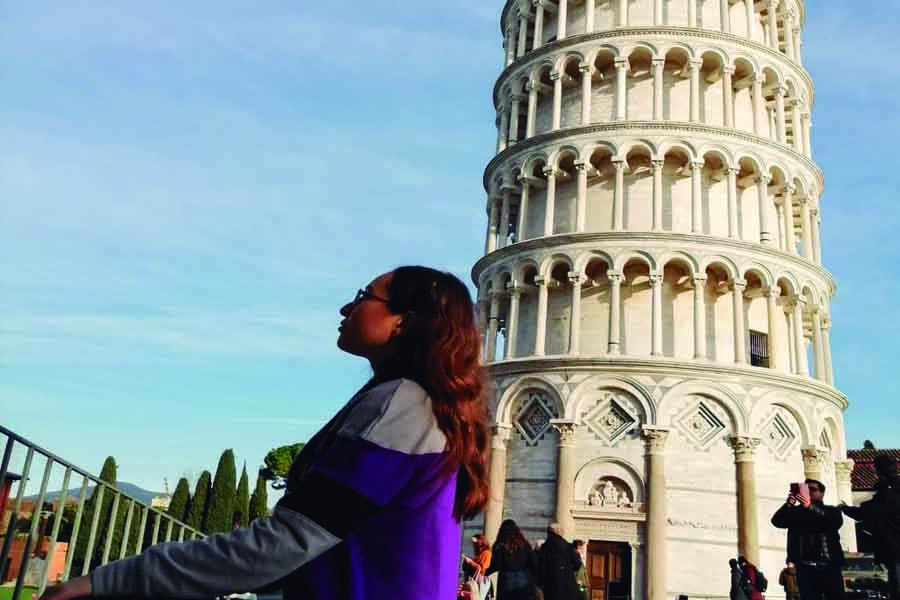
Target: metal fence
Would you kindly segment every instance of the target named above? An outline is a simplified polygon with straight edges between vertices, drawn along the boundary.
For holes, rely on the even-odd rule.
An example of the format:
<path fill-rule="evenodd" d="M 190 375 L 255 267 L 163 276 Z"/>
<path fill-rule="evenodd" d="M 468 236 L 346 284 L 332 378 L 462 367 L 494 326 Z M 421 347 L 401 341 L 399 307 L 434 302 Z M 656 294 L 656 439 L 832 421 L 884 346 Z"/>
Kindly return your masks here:
<path fill-rule="evenodd" d="M 14 587 L 11 599 L 18 600 L 28 578 L 40 596 L 47 585 L 88 573 L 92 568 L 139 553 L 156 543 L 205 537 L 201 532 L 121 491 L 109 483 L 42 448 L 0 425 L 0 436 L 5 436 L 5 445 L 0 466 L 0 534 L 2 541 L 0 552 L 0 586 Z M 59 499 L 55 504 L 46 502 L 50 480 L 57 481 L 61 477 Z M 39 486 L 32 485 L 31 471 L 40 472 L 43 465 Z M 77 501 L 69 502 L 69 494 L 77 489 Z"/>

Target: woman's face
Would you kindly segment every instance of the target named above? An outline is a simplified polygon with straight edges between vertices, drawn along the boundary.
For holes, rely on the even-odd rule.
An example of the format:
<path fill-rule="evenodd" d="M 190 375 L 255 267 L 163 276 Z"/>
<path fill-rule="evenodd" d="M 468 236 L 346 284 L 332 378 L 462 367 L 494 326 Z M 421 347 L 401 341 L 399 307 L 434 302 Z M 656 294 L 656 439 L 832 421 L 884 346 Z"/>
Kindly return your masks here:
<path fill-rule="evenodd" d="M 392 276 L 390 272 L 378 276 L 364 288 L 364 295 L 355 302 L 349 302 L 340 309 L 340 314 L 344 317 L 339 327 L 338 347 L 344 351 L 367 359 L 375 366 L 387 356 L 388 344 L 400 329 L 402 315 L 391 313 L 385 300 L 389 300 L 388 287 Z"/>

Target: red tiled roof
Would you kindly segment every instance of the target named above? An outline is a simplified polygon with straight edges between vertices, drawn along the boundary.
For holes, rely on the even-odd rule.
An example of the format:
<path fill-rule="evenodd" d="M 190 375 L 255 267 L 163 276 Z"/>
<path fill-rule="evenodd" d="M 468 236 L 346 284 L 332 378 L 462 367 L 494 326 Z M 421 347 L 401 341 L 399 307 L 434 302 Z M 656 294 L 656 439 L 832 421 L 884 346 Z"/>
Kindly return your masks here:
<path fill-rule="evenodd" d="M 867 491 L 873 489 L 877 481 L 877 477 L 874 470 L 873 462 L 876 456 L 885 455 L 894 458 L 900 466 L 900 449 L 861 449 L 859 450 L 848 450 L 848 457 L 854 461 L 854 468 L 851 476 L 852 488 L 855 491 Z"/>

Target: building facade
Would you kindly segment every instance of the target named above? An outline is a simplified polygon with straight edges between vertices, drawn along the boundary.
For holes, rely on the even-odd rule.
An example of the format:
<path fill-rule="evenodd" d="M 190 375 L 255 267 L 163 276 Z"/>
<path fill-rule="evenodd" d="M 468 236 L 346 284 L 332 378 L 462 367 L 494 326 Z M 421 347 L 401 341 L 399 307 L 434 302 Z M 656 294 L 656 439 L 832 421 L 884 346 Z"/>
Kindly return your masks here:
<path fill-rule="evenodd" d="M 786 535 L 768 523 L 793 482 L 812 476 L 828 485 L 827 501 L 851 500 L 851 462 L 846 460 L 843 415 L 848 400 L 834 386 L 829 336 L 835 280 L 823 266 L 820 233 L 823 174 L 810 155 L 812 80 L 802 64 L 802 37 L 806 6 L 800 0 L 508 0 L 501 13 L 506 65 L 493 90 L 498 128 L 496 154 L 484 172 L 488 223 L 484 256 L 474 267 L 486 362 L 494 382 L 493 494 L 483 522 L 470 523 L 467 533 L 483 527 L 491 540 L 503 518 L 514 518 L 532 539 L 542 539 L 548 522 L 559 521 L 568 537 L 589 540 L 591 598 L 727 597 L 729 588 L 728 559 L 742 553 L 773 575 L 783 567 Z"/>

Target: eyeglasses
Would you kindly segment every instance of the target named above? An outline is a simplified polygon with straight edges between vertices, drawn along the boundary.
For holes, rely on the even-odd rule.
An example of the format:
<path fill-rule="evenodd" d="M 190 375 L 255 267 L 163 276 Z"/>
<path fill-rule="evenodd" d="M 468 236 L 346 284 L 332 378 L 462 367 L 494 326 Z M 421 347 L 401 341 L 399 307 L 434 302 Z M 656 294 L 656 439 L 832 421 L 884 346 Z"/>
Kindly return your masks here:
<path fill-rule="evenodd" d="M 371 292 L 366 289 L 359 289 L 356 295 L 351 303 L 354 307 L 364 301 L 369 300 L 374 300 L 385 303 L 389 303 L 389 299 L 384 298 L 377 295 Z"/>

